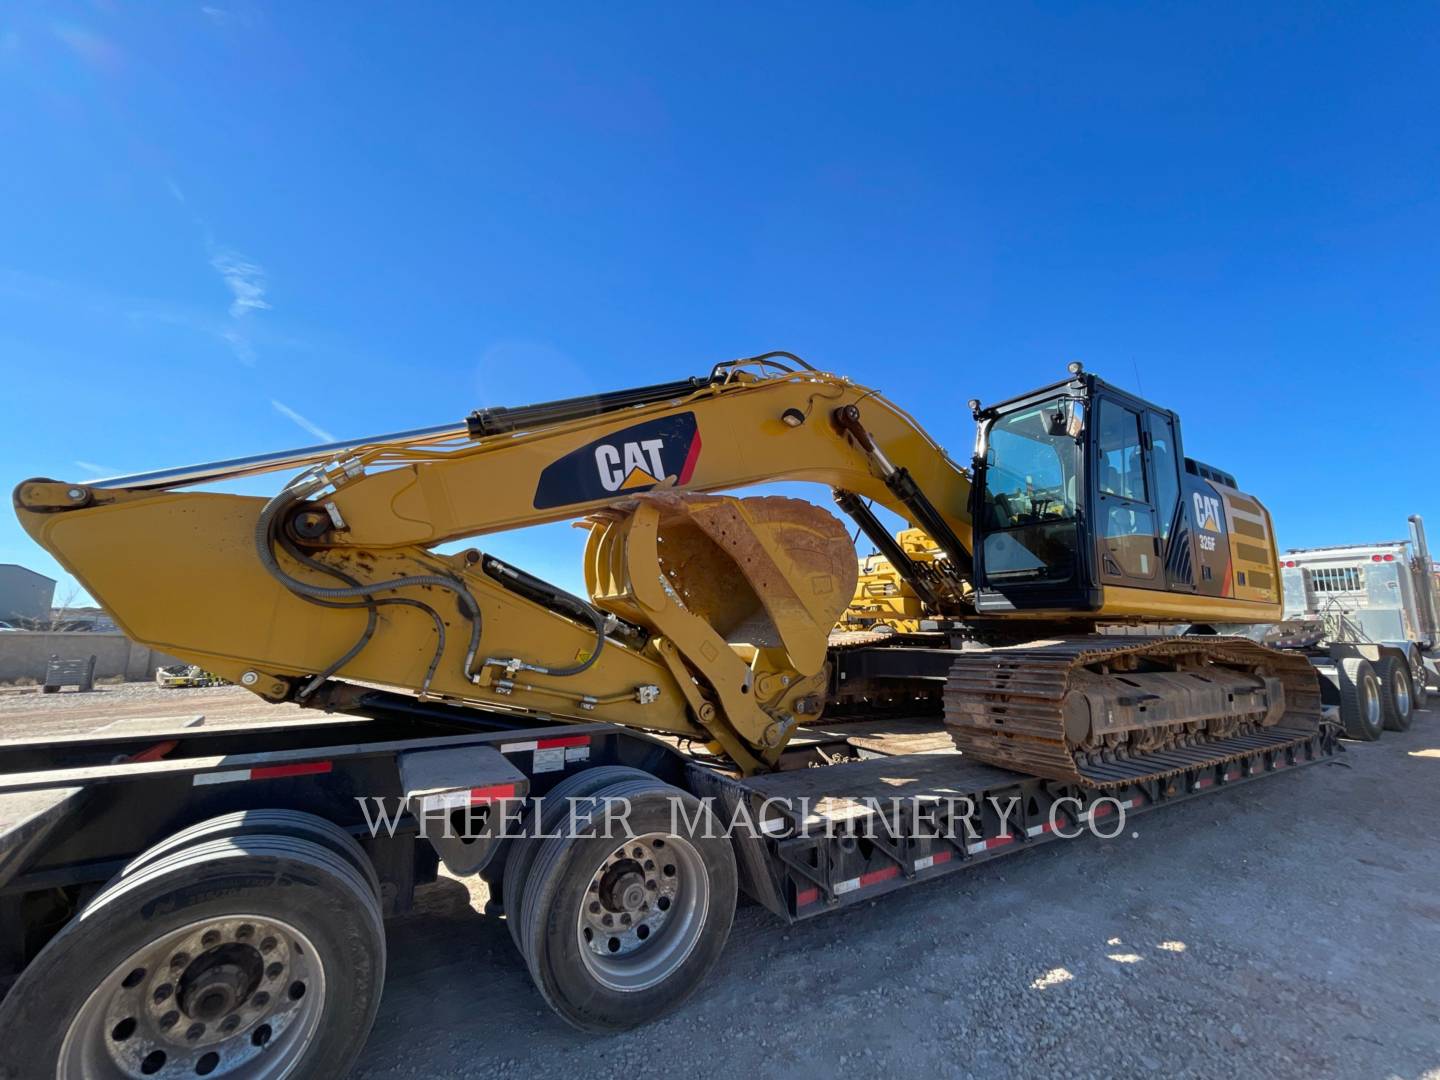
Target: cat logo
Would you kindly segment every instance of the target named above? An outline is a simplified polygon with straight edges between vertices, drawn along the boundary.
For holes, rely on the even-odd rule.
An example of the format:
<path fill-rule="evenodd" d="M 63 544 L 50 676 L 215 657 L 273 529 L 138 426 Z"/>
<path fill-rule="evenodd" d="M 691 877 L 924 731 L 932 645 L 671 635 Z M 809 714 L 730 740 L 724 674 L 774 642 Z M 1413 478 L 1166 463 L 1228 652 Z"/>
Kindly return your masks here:
<path fill-rule="evenodd" d="M 536 510 L 593 501 L 649 490 L 662 485 L 683 486 L 690 481 L 699 458 L 701 441 L 694 413 L 687 412 L 640 423 L 604 436 L 562 456 L 543 470 L 532 502 Z"/>
<path fill-rule="evenodd" d="M 637 442 L 626 442 L 620 447 L 602 443 L 594 449 L 601 484 L 607 491 L 630 490 L 654 486 L 665 474 L 661 459 L 662 439 L 654 438 Z"/>
<path fill-rule="evenodd" d="M 1221 524 L 1220 501 L 1218 497 L 1210 496 L 1205 496 L 1199 493 L 1194 493 L 1193 498 L 1196 514 L 1197 527 L 1203 530 L 1217 532 L 1223 531 Z"/>

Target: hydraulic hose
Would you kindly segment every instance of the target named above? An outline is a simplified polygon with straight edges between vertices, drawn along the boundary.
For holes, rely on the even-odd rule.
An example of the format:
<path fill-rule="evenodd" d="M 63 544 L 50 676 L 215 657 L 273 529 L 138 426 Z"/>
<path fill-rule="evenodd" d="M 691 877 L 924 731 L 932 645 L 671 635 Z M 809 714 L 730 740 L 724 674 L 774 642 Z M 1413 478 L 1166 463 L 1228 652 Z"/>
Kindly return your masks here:
<path fill-rule="evenodd" d="M 266 571 L 297 595 L 321 601 L 345 600 L 360 597 L 372 599 L 375 593 L 409 587 L 430 586 L 445 589 L 455 594 L 462 614 L 471 622 L 471 633 L 464 664 L 464 673 L 467 679 L 472 677 L 482 629 L 481 613 L 478 604 L 462 584 L 447 576 L 436 574 L 412 575 L 369 584 L 361 583 L 336 587 L 318 586 L 293 577 L 280 566 L 273 547 L 278 514 L 321 486 L 312 469 L 302 475 L 267 502 L 257 520 L 254 533 L 257 554 Z M 339 663 L 346 662 L 363 649 L 374 629 L 372 621 L 363 637 Z M 333 665 L 331 673 L 339 668 Z"/>
<path fill-rule="evenodd" d="M 554 677 L 569 677 L 584 672 L 596 662 L 605 643 L 606 620 L 604 614 L 595 608 L 527 573 L 493 558 L 487 558 L 485 565 L 486 572 L 508 588 L 532 599 L 544 597 L 552 608 L 562 608 L 575 613 L 595 627 L 596 646 L 585 660 L 566 668 L 555 668 L 528 662 L 524 663 L 525 669 Z M 505 663 L 496 659 L 495 663 Z"/>
<path fill-rule="evenodd" d="M 326 600 L 300 594 L 309 603 L 332 608 L 368 608 L 367 626 L 351 649 L 316 675 L 296 695 L 301 700 L 307 698 L 327 680 L 352 660 L 369 642 L 376 628 L 378 606 L 408 606 L 424 611 L 434 621 L 437 637 L 437 645 L 421 686 L 421 693 L 428 692 L 446 644 L 445 624 L 437 611 L 429 605 L 417 600 L 403 597 L 366 599 L 354 603 Z M 278 537 L 280 544 L 292 558 L 320 572 L 328 574 L 353 587 L 362 583 L 339 569 L 322 563 L 305 553 L 281 533 Z"/>

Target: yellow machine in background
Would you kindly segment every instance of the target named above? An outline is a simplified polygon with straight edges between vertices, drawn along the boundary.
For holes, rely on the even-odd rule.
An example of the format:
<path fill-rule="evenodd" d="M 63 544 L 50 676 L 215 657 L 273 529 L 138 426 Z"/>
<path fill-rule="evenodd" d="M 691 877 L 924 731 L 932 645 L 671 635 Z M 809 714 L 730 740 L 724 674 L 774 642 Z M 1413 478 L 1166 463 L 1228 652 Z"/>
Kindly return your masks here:
<path fill-rule="evenodd" d="M 915 589 L 890 560 L 877 552 L 860 559 L 858 579 L 853 600 L 842 615 L 837 627 L 840 631 L 891 630 L 900 633 L 920 632 L 926 612 L 924 602 Z M 944 558 L 944 553 L 934 541 L 920 529 L 910 528 L 896 533 L 896 540 L 905 554 L 916 564 L 928 564 Z"/>

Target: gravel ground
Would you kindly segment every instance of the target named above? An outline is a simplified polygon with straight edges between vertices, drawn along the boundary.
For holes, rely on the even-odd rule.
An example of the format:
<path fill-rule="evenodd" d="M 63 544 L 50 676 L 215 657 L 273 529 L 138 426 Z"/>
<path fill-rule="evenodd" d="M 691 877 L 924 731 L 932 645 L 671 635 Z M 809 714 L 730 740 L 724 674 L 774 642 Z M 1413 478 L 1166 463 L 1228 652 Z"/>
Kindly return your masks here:
<path fill-rule="evenodd" d="M 482 917 L 483 886 L 446 879 L 421 891 L 416 913 L 390 923 L 389 975 L 381 1012 L 356 1076 L 468 1077 L 501 1073 L 582 1077 L 840 1075 L 889 1067 L 913 1075 L 1124 1077 L 1145 1074 L 1440 1078 L 1440 816 L 1430 802 L 1440 790 L 1440 712 L 1420 713 L 1411 732 L 1353 745 L 1339 760 L 1132 819 L 1121 839 L 1050 845 L 790 927 L 754 904 L 741 905 L 726 953 L 705 987 L 676 1014 L 627 1034 L 603 1037 L 576 1034 L 548 1012 L 532 987 L 501 919 Z M 204 714 L 209 725 L 280 716 L 239 688 L 172 691 L 134 684 L 85 694 L 0 693 L 0 737 L 95 728 L 97 717 L 132 725 Z"/>
<path fill-rule="evenodd" d="M 233 725 L 261 720 L 277 720 L 304 712 L 298 706 L 269 704 L 243 688 L 235 686 L 176 689 L 164 689 L 150 681 L 99 686 L 86 693 L 68 690 L 49 695 L 41 694 L 38 687 L 0 689 L 0 738 L 22 738 L 42 731 L 47 734 L 79 734 L 122 720 L 129 729 L 144 729 L 152 719 L 155 727 L 165 727 L 203 715 L 208 726 Z"/>
<path fill-rule="evenodd" d="M 1350 749 L 1340 760 L 1132 819 L 1123 839 L 1051 845 L 789 928 L 757 905 L 742 905 L 724 956 L 706 986 L 676 1014 L 622 1036 L 579 1035 L 547 1012 L 499 920 L 478 915 L 475 897 L 456 881 L 442 881 L 424 891 L 422 912 L 391 924 L 387 994 L 357 1076 L 478 1076 L 501 1072 L 584 1077 L 834 1075 L 889 1068 L 911 1075 L 1122 1077 L 1153 1074 L 1440 1078 L 1440 832 L 1432 799 L 1440 790 L 1440 712 L 1420 713 L 1411 732 Z"/>

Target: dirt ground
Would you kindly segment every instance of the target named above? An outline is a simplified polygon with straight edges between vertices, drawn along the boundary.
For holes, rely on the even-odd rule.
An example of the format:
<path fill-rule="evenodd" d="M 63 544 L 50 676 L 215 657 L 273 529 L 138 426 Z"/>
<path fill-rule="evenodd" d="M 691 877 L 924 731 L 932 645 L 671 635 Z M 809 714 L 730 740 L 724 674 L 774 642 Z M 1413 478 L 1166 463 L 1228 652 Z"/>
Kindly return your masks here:
<path fill-rule="evenodd" d="M 1051 845 L 789 927 L 754 904 L 741 905 L 725 955 L 706 985 L 680 1012 L 622 1036 L 576 1034 L 544 1009 L 500 919 L 482 916 L 483 890 L 447 879 L 423 890 L 416 913 L 390 923 L 389 976 L 380 1014 L 356 1076 L 470 1077 L 499 1073 L 582 1077 L 839 1076 L 890 1069 L 907 1075 L 1121 1077 L 1149 1074 L 1440 1078 L 1440 811 L 1440 711 L 1419 714 L 1411 732 L 1353 745 L 1340 760 L 1131 819 L 1121 838 Z M 236 689 L 171 692 L 127 687 L 108 690 L 106 717 L 206 716 L 206 723 L 225 723 L 260 705 Z M 0 695 L 0 735 L 13 736 L 98 714 L 62 697 Z"/>

